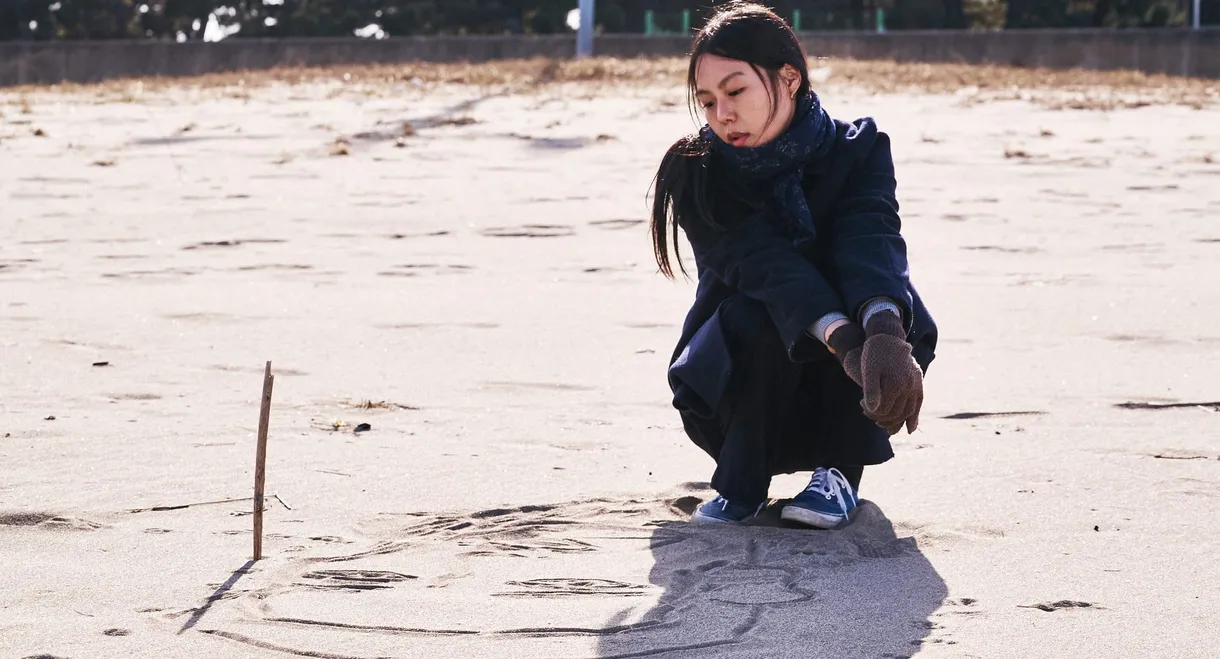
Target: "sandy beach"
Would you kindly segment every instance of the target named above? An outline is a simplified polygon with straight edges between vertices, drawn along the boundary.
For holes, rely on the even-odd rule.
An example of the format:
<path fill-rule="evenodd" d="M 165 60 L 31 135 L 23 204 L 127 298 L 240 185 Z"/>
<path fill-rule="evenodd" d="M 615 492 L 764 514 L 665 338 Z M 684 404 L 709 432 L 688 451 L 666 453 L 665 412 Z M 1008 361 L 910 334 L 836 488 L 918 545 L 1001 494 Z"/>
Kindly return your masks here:
<path fill-rule="evenodd" d="M 189 657 L 417 658 L 806 657 L 1212 657 L 1220 643 L 1220 434 L 1220 292 L 1220 83 L 1131 76 L 817 62 L 820 94 L 835 117 L 871 116 L 892 136 L 913 278 L 943 331 L 918 433 L 895 437 L 896 459 L 864 473 L 860 514 L 836 532 L 779 528 L 776 511 L 751 528 L 695 528 L 685 521 L 707 490 L 713 463 L 684 436 L 664 376 L 694 284 L 657 275 L 646 226 L 649 186 L 664 148 L 694 127 L 674 61 L 651 65 L 452 67 L 409 67 L 0 90 L 0 658 Z M 251 562 L 251 497 L 262 368 L 269 359 L 276 377 L 269 435 L 264 560 Z M 806 473 L 773 482 L 775 501 L 797 494 Z"/>

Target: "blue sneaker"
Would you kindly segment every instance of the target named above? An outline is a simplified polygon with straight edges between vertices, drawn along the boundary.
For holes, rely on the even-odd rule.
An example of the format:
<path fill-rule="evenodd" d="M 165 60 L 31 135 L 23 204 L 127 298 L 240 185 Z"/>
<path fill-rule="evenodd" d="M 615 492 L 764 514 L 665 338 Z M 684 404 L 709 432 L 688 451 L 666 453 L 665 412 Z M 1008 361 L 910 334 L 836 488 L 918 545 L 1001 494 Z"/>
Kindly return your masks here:
<path fill-rule="evenodd" d="M 692 522 L 697 524 L 716 523 L 740 523 L 756 516 L 766 506 L 766 500 L 756 506 L 750 506 L 731 502 L 721 496 L 717 497 L 701 505 L 692 516 Z"/>
<path fill-rule="evenodd" d="M 847 519 L 849 514 L 858 504 L 858 495 L 840 471 L 836 469 L 818 468 L 814 473 L 809 485 L 788 504 L 784 506 L 781 512 L 781 519 L 795 522 L 823 529 L 833 529 Z"/>

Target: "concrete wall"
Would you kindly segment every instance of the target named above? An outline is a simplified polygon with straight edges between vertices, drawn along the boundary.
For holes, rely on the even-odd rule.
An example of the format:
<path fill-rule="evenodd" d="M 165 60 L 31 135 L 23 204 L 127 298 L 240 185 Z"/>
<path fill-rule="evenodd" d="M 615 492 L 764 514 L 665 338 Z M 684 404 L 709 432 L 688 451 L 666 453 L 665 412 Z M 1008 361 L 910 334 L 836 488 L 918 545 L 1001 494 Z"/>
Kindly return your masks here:
<path fill-rule="evenodd" d="M 91 82 L 127 76 L 186 76 L 217 72 L 283 67 L 418 61 L 485 61 L 493 59 L 572 56 L 575 46 L 575 36 L 539 36 L 409 37 L 375 40 L 339 38 L 264 40 L 229 39 L 218 43 L 173 43 L 130 41 L 0 43 L 0 86 L 70 82 Z M 1133 69 L 1147 72 L 1220 78 L 1220 27 L 1193 32 L 1188 30 L 1023 30 L 1000 32 L 911 31 L 880 34 L 837 32 L 801 34 L 810 55 L 906 61 L 992 63 L 1058 68 Z M 672 36 L 647 37 L 633 34 L 600 35 L 595 42 L 595 54 L 621 57 L 683 55 L 689 46 L 689 38 Z"/>

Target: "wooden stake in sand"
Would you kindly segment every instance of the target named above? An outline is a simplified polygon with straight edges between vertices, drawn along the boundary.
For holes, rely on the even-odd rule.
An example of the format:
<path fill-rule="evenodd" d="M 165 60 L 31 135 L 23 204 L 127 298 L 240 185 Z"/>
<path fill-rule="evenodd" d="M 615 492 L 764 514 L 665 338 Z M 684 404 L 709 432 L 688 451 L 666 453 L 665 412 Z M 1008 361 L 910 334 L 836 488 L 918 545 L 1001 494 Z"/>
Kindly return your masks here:
<path fill-rule="evenodd" d="M 253 525 L 253 560 L 257 561 L 262 558 L 262 539 L 265 473 L 265 467 L 270 408 L 274 376 L 270 373 L 271 362 L 267 361 L 265 367 L 257 441 L 254 490 Z"/>

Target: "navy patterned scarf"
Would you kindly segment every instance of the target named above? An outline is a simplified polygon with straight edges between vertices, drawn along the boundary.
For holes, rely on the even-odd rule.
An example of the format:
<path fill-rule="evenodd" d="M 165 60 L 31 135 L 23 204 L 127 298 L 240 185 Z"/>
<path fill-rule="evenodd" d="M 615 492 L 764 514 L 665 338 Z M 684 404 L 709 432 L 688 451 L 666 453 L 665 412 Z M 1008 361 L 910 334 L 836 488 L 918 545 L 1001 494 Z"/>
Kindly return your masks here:
<path fill-rule="evenodd" d="M 774 199 L 793 223 L 805 231 L 810 239 L 816 235 L 812 216 L 805 197 L 802 185 L 806 166 L 827 154 L 834 143 L 836 135 L 835 123 L 823 107 L 815 92 L 811 92 L 796 100 L 796 106 L 791 124 L 780 136 L 768 143 L 754 148 L 733 146 L 723 141 L 705 124 L 700 131 L 701 135 L 711 143 L 713 152 L 736 174 L 755 181 L 770 182 Z"/>

